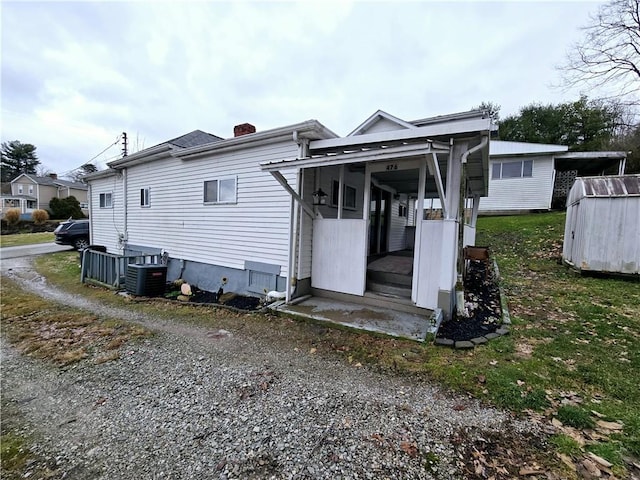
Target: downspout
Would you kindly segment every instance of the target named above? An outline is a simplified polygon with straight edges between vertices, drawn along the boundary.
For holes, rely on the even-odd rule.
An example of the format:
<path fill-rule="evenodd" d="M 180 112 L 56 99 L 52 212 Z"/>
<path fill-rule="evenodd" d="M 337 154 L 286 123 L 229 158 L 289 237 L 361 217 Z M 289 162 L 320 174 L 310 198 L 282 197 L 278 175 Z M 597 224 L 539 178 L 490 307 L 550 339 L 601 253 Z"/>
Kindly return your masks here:
<path fill-rule="evenodd" d="M 457 271 L 458 273 L 456 285 L 456 305 L 458 316 L 463 317 L 465 313 L 464 298 L 464 286 L 463 282 L 465 265 L 464 258 L 464 217 L 465 199 L 467 186 L 466 177 L 466 164 L 469 156 L 487 146 L 489 141 L 489 136 L 483 136 L 479 144 L 463 153 L 461 159 L 461 171 L 460 194 L 460 198 L 458 216 L 458 266 Z"/>
<path fill-rule="evenodd" d="M 128 193 L 127 171 L 126 167 L 122 169 L 123 181 L 123 232 L 121 242 L 123 253 L 127 243 L 128 239 L 128 198 L 127 191 Z"/>

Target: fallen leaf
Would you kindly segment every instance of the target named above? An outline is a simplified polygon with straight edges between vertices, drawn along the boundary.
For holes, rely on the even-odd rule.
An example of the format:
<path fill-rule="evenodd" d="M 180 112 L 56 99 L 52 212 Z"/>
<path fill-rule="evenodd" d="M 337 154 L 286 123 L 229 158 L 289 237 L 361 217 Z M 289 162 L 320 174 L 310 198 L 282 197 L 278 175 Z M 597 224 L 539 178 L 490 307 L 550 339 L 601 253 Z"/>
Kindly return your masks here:
<path fill-rule="evenodd" d="M 582 462 L 582 465 L 588 473 L 592 476 L 597 478 L 601 477 L 601 472 L 600 470 L 594 462 L 588 459 L 584 459 Z"/>
<path fill-rule="evenodd" d="M 452 409 L 456 411 L 462 411 L 466 409 L 467 407 L 465 405 L 459 404 L 457 404 L 453 406 Z"/>
<path fill-rule="evenodd" d="M 522 386 L 526 383 L 524 381 L 518 380 L 516 382 L 518 386 Z"/>
<path fill-rule="evenodd" d="M 576 471 L 576 465 L 570 457 L 564 454 L 557 454 L 558 456 L 564 464 L 568 466 L 571 470 Z"/>
<path fill-rule="evenodd" d="M 317 350 L 315 347 L 313 348 L 311 348 L 309 352 L 311 354 L 315 354 Z"/>
<path fill-rule="evenodd" d="M 596 425 L 604 429 L 618 431 L 616 430 L 621 430 L 623 429 L 623 425 L 617 422 L 610 422 L 602 420 L 598 420 L 597 422 L 596 420 Z"/>
<path fill-rule="evenodd" d="M 551 422 L 553 426 L 555 426 L 557 428 L 561 428 L 563 426 L 562 422 L 557 419 L 558 418 L 553 418 Z"/>
<path fill-rule="evenodd" d="M 606 416 L 594 410 L 591 410 L 591 413 L 597 417 L 599 418 L 603 418 Z"/>
<path fill-rule="evenodd" d="M 498 364 L 499 363 L 495 360 L 493 360 L 489 362 L 489 365 L 494 366 Z"/>
<path fill-rule="evenodd" d="M 598 464 L 604 467 L 609 468 L 613 465 L 609 462 L 607 460 L 589 451 L 588 456 Z"/>
<path fill-rule="evenodd" d="M 524 467 L 519 470 L 519 475 L 524 476 L 535 475 L 541 473 L 541 471 L 537 469 L 527 468 L 528 467 Z"/>
<path fill-rule="evenodd" d="M 483 375 L 478 375 L 477 378 L 478 382 L 482 384 L 486 383 L 486 377 Z"/>
<path fill-rule="evenodd" d="M 416 444 L 412 442 L 402 441 L 400 444 L 400 448 L 406 453 L 413 458 L 417 456 L 418 452 Z"/>
<path fill-rule="evenodd" d="M 353 366 L 358 367 L 362 367 L 362 364 L 359 362 L 358 362 Z"/>

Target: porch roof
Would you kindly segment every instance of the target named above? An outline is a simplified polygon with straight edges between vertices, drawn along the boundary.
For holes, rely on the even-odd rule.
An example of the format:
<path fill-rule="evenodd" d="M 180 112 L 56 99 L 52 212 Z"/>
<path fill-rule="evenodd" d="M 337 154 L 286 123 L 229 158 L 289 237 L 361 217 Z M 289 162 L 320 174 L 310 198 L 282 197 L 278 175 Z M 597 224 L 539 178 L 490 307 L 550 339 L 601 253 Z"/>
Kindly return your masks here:
<path fill-rule="evenodd" d="M 444 123 L 442 119 L 412 128 L 361 134 L 349 137 L 341 137 L 311 141 L 301 149 L 307 155 L 299 157 L 260 163 L 262 171 L 274 173 L 283 170 L 371 163 L 398 160 L 418 159 L 433 155 L 437 160 L 443 180 L 447 176 L 448 159 L 453 143 L 458 141 L 469 142 L 469 148 L 479 144 L 483 136 L 488 137 L 492 128 L 491 120 L 475 111 Z M 488 181 L 488 147 L 471 154 L 467 160 L 466 177 L 468 181 L 469 193 L 473 196 L 486 196 Z M 437 195 L 434 180 L 430 178 L 427 182 L 427 195 Z"/>

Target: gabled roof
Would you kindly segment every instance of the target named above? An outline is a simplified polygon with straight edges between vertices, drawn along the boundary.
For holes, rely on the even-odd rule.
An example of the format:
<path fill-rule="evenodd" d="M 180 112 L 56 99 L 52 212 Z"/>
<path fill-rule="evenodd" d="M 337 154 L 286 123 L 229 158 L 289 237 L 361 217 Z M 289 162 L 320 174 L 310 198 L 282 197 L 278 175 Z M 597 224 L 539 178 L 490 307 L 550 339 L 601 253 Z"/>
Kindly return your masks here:
<path fill-rule="evenodd" d="M 71 188 L 79 190 L 87 190 L 88 188 L 86 184 L 80 182 L 76 182 L 62 179 L 53 178 L 49 176 L 38 176 L 30 174 L 23 173 L 11 181 L 11 184 L 22 177 L 26 177 L 34 183 L 40 185 L 46 186 Z"/>
<path fill-rule="evenodd" d="M 223 140 L 223 138 L 217 136 L 200 130 L 195 130 L 191 132 L 166 142 L 181 148 L 187 148 L 202 145 L 219 141 Z"/>
<path fill-rule="evenodd" d="M 381 110 L 378 110 L 349 134 L 346 136 L 348 137 L 370 133 L 393 130 L 404 129 L 411 129 L 416 128 L 414 125 L 399 118 L 389 114 Z"/>

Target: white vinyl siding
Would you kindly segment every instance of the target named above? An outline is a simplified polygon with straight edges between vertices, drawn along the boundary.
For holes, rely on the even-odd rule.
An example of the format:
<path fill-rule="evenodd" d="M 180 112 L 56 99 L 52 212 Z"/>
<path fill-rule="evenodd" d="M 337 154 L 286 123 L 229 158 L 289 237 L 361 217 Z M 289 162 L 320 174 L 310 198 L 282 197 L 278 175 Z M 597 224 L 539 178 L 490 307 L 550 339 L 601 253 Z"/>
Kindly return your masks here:
<path fill-rule="evenodd" d="M 282 266 L 282 276 L 287 276 L 290 196 L 270 174 L 260 170 L 259 163 L 295 157 L 299 149 L 291 139 L 280 143 L 217 154 L 193 160 L 183 160 L 171 157 L 128 168 L 127 180 L 130 202 L 138 202 L 140 188 L 149 187 L 153 192 L 153 209 L 128 208 L 128 244 L 166 250 L 170 257 L 244 270 L 245 260 Z M 204 181 L 221 179 L 236 178 L 236 203 L 220 203 L 214 206 L 203 203 Z M 296 172 L 288 172 L 284 176 L 295 189 Z"/>
<path fill-rule="evenodd" d="M 526 162 L 531 161 L 531 177 L 505 178 L 494 178 L 494 174 L 500 166 L 504 174 L 504 164 L 514 163 L 520 166 L 520 172 L 528 173 L 522 159 L 508 158 L 490 159 L 490 169 L 491 177 L 489 181 L 488 197 L 480 198 L 480 212 L 549 209 L 551 205 L 551 197 L 554 179 L 553 158 L 550 154 L 532 157 L 527 157 Z"/>
<path fill-rule="evenodd" d="M 109 253 L 123 253 L 119 241 L 119 236 L 124 234 L 124 225 L 123 220 L 124 216 L 122 190 L 122 179 L 114 175 L 109 177 L 97 179 L 91 181 L 91 196 L 89 199 L 91 206 L 91 243 L 95 245 L 101 245 L 106 247 Z M 112 208 L 100 208 L 100 196 L 109 193 L 111 196 L 111 202 Z"/>

